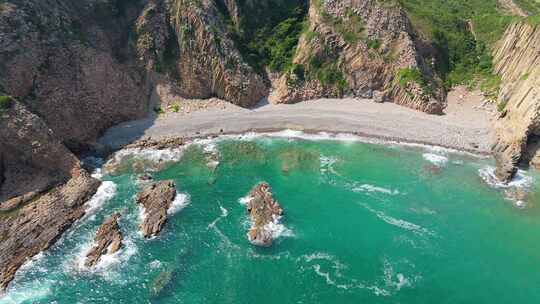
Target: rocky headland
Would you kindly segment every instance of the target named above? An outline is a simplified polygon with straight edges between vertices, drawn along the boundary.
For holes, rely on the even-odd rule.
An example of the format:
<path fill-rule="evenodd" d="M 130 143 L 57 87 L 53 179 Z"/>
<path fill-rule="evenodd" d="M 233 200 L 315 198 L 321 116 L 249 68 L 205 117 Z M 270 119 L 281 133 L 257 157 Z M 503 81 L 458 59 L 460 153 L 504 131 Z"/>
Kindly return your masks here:
<path fill-rule="evenodd" d="M 0 214 L 0 288 L 5 289 L 13 278 L 17 269 L 33 256 L 47 249 L 55 243 L 60 237 L 74 222 L 82 217 L 85 213 L 84 203 L 90 199 L 101 183 L 88 175 L 85 171 L 81 171 L 78 175 L 72 178 L 64 185 L 57 187 L 21 206 Z"/>

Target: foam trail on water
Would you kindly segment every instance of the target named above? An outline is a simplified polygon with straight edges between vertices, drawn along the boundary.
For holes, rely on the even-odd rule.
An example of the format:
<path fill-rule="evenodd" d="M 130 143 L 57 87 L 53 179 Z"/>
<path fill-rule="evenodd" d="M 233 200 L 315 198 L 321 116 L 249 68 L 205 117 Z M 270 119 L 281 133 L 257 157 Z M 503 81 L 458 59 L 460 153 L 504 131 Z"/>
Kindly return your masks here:
<path fill-rule="evenodd" d="M 208 225 L 208 228 L 214 228 L 217 223 L 218 222 L 223 218 L 227 217 L 228 215 L 228 210 L 220 205 L 219 206 L 221 213 L 217 218 Z"/>
<path fill-rule="evenodd" d="M 387 215 L 383 212 L 372 209 L 369 205 L 365 204 L 361 204 L 364 208 L 373 213 L 379 218 L 385 222 L 391 225 L 420 234 L 426 234 L 433 235 L 434 233 L 429 230 L 418 225 L 401 219 L 397 219 L 393 217 Z"/>
<path fill-rule="evenodd" d="M 396 195 L 400 194 L 399 190 L 395 189 L 393 190 L 368 184 L 363 184 L 358 186 L 354 186 L 352 189 L 353 192 L 376 192 L 391 195 Z"/>

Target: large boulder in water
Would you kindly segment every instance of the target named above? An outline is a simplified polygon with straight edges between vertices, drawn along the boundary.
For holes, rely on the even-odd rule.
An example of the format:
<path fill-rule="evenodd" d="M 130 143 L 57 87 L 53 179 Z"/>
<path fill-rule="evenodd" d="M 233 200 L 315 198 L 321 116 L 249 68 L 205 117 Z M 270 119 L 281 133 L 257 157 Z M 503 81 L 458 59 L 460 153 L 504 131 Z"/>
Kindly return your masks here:
<path fill-rule="evenodd" d="M 144 188 L 143 191 L 138 194 L 137 199 L 137 203 L 143 207 L 144 220 L 140 225 L 140 228 L 145 238 L 149 238 L 157 235 L 162 229 L 167 219 L 167 212 L 176 196 L 176 191 L 174 181 L 168 180 L 154 183 Z"/>
<path fill-rule="evenodd" d="M 120 213 L 116 213 L 104 221 L 97 231 L 94 241 L 95 244 L 93 248 L 87 253 L 86 257 L 85 266 L 89 267 L 93 267 L 98 263 L 102 256 L 108 254 L 112 254 L 121 249 L 123 236 L 122 235 L 118 224 L 118 220 L 120 217 Z"/>
<path fill-rule="evenodd" d="M 250 242 L 255 245 L 260 246 L 270 246 L 274 240 L 274 236 L 272 227 L 278 224 L 278 222 L 283 213 L 283 210 L 277 201 L 273 197 L 270 186 L 266 183 L 260 183 L 252 189 L 249 195 L 249 200 L 246 206 L 251 219 L 252 224 L 247 235 Z"/>

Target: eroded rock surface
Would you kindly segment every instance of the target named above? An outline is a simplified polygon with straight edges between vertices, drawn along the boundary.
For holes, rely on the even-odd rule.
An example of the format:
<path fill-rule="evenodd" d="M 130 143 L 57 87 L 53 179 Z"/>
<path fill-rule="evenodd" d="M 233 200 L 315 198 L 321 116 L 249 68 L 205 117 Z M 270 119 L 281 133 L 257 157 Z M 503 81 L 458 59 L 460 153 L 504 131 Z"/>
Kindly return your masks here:
<path fill-rule="evenodd" d="M 137 46 L 141 62 L 154 71 L 164 74 L 177 86 L 179 95 L 188 98 L 208 98 L 216 96 L 235 104 L 242 106 L 253 106 L 267 94 L 268 89 L 261 76 L 254 71 L 244 60 L 231 38 L 224 19 L 213 0 L 191 1 L 173 0 L 165 2 L 159 1 L 149 1 L 145 9 L 138 19 L 136 28 L 138 37 Z M 229 1 L 232 6 L 233 1 Z"/>
<path fill-rule="evenodd" d="M 540 137 L 540 26 L 534 26 L 524 22 L 512 24 L 505 33 L 502 39 L 494 49 L 495 72 L 501 76 L 502 81 L 499 99 L 501 113 L 495 124 L 497 141 L 493 149 L 497 163 L 496 176 L 503 181 L 509 181 L 514 177 L 519 164 L 531 160 L 536 164 L 536 154 L 538 150 L 537 142 Z"/>
<path fill-rule="evenodd" d="M 85 266 L 89 267 L 93 267 L 99 262 L 102 256 L 108 254 L 112 254 L 116 252 L 121 249 L 123 237 L 118 224 L 118 220 L 120 217 L 120 213 L 115 213 L 110 217 L 106 219 L 103 223 L 98 229 L 95 236 L 94 240 L 95 246 L 86 254 Z"/>
<path fill-rule="evenodd" d="M 63 232 L 69 228 L 74 222 L 85 214 L 84 203 L 89 200 L 96 191 L 100 182 L 92 178 L 85 171 L 81 171 L 77 176 L 70 179 L 65 185 L 55 188 L 24 206 L 6 213 L 0 213 L 0 289 L 5 289 L 13 278 L 18 268 L 30 258 L 53 245 L 59 238 Z"/>
<path fill-rule="evenodd" d="M 145 238 L 150 238 L 156 236 L 162 229 L 167 220 L 167 212 L 176 196 L 176 192 L 175 185 L 173 181 L 168 180 L 157 182 L 146 187 L 137 195 L 137 203 L 141 205 L 143 209 L 143 215 L 144 217 L 140 227 L 142 233 Z"/>
<path fill-rule="evenodd" d="M 446 95 L 441 82 L 431 65 L 435 57 L 430 51 L 428 45 L 423 45 L 402 8 L 395 4 L 386 4 L 379 1 L 363 0 L 353 0 L 335 1 L 310 1 L 309 16 L 309 29 L 301 36 L 293 62 L 295 67 L 279 79 L 275 85 L 276 89 L 269 97 L 270 101 L 276 103 L 289 103 L 323 97 L 339 97 L 350 95 L 366 98 L 372 98 L 376 101 L 391 101 L 415 109 L 434 114 L 441 114 L 446 106 Z"/>
<path fill-rule="evenodd" d="M 272 225 L 276 225 L 283 213 L 283 211 L 280 205 L 273 197 L 270 186 L 266 183 L 260 183 L 252 189 L 249 195 L 249 200 L 246 205 L 247 213 L 248 211 L 252 224 L 247 235 L 250 242 L 255 245 L 260 246 L 271 246 L 274 239 L 274 236 L 272 232 Z"/>

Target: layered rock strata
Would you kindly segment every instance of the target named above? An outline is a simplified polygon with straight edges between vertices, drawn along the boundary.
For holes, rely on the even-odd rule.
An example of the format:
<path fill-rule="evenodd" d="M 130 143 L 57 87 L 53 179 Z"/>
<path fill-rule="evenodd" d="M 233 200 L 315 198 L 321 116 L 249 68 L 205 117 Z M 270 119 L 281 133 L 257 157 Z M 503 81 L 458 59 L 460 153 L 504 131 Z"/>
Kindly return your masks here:
<path fill-rule="evenodd" d="M 203 98 L 218 97 L 241 106 L 249 106 L 254 105 L 267 95 L 267 88 L 261 76 L 254 71 L 244 60 L 231 38 L 224 20 L 219 11 L 215 1 L 210 0 L 192 1 L 176 0 L 174 1 L 149 1 L 136 23 L 138 39 L 137 44 L 139 58 L 147 67 L 159 73 L 167 75 L 169 80 L 176 84 L 179 95 L 188 98 Z"/>
<path fill-rule="evenodd" d="M 538 143 L 540 136 L 540 26 L 534 26 L 525 22 L 513 24 L 508 28 L 503 37 L 494 49 L 495 72 L 501 76 L 502 82 L 499 97 L 499 105 L 500 113 L 499 118 L 495 123 L 497 141 L 493 149 L 497 164 L 496 176 L 503 181 L 510 181 L 517 171 L 518 165 L 522 164 L 526 165 L 529 161 L 537 159 Z"/>
<path fill-rule="evenodd" d="M 278 202 L 273 197 L 270 186 L 266 183 L 260 183 L 252 189 L 249 195 L 249 200 L 246 205 L 246 209 L 251 219 L 251 226 L 247 234 L 248 240 L 254 245 L 267 247 L 272 245 L 274 238 L 272 227 L 278 224 L 280 219 L 283 214 L 283 210 Z"/>
<path fill-rule="evenodd" d="M 84 203 L 91 198 L 96 191 L 100 183 L 88 175 L 85 171 L 81 170 L 78 175 L 70 179 L 66 184 L 54 189 L 26 204 L 8 212 L 0 212 L 0 289 L 5 289 L 13 278 L 18 268 L 24 264 L 27 260 L 50 247 L 60 238 L 61 234 L 71 226 L 74 222 L 85 214 Z"/>
<path fill-rule="evenodd" d="M 143 209 L 143 219 L 140 225 L 140 230 L 145 238 L 150 238 L 158 235 L 167 221 L 167 212 L 176 196 L 176 191 L 174 182 L 169 180 L 170 181 L 162 181 L 154 183 L 144 188 L 137 196 L 137 202 Z"/>
<path fill-rule="evenodd" d="M 102 256 L 109 254 L 113 254 L 121 249 L 123 237 L 118 224 L 118 220 L 120 217 L 120 213 L 115 213 L 104 221 L 102 225 L 98 229 L 95 236 L 94 240 L 94 244 L 95 244 L 87 254 L 86 256 L 85 265 L 87 267 L 93 267 L 97 265 L 100 260 Z"/>

